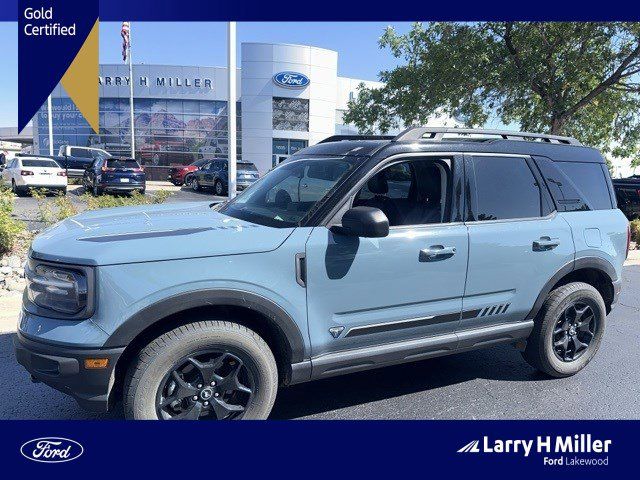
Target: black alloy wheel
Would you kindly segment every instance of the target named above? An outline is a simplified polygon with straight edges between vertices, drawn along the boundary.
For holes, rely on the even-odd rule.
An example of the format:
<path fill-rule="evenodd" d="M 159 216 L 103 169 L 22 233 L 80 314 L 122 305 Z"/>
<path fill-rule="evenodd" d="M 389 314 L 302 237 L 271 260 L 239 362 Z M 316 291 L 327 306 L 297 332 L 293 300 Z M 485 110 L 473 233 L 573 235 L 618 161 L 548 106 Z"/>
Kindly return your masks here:
<path fill-rule="evenodd" d="M 583 302 L 577 301 L 566 308 L 556 322 L 553 333 L 553 348 L 557 357 L 564 362 L 572 362 L 576 360 L 586 352 L 593 338 L 595 337 L 598 326 L 597 318 L 592 307 Z"/>
<path fill-rule="evenodd" d="M 251 370 L 245 364 L 240 357 L 232 353 L 218 349 L 209 349 L 186 357 L 177 362 L 160 384 L 156 397 L 156 409 L 158 418 L 168 420 L 215 420 L 240 419 L 252 400 L 255 392 L 256 382 Z"/>

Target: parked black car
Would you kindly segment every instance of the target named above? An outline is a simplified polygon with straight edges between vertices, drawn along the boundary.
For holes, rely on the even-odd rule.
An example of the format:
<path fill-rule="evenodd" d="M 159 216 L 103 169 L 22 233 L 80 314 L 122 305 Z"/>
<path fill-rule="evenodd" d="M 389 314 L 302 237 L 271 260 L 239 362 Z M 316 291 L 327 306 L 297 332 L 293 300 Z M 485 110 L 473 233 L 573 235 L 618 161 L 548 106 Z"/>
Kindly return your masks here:
<path fill-rule="evenodd" d="M 216 195 L 225 195 L 228 191 L 228 161 L 225 159 L 214 159 L 204 164 L 196 171 L 190 174 L 190 183 L 193 190 L 198 191 L 204 188 L 213 188 Z M 236 185 L 238 191 L 243 190 L 249 186 L 259 178 L 259 174 L 257 169 L 254 164 L 247 162 L 237 162 L 237 167 Z"/>
<path fill-rule="evenodd" d="M 629 220 L 632 220 L 640 217 L 640 175 L 634 175 L 630 177 L 612 180 L 617 200 L 618 206 Z"/>
<path fill-rule="evenodd" d="M 85 170 L 83 177 L 83 186 L 95 196 L 99 195 L 105 192 L 120 193 L 130 193 L 134 191 L 138 191 L 144 195 L 146 188 L 146 181 L 145 174 L 139 163 L 135 159 L 119 158 L 111 157 L 113 158 L 101 158 L 94 160 L 90 166 Z"/>

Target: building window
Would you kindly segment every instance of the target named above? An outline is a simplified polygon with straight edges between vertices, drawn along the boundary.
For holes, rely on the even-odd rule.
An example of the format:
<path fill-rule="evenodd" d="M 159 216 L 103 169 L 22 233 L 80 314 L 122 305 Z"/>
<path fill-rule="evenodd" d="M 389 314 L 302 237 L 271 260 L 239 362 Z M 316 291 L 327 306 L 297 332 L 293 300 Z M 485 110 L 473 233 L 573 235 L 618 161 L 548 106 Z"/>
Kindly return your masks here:
<path fill-rule="evenodd" d="M 276 97 L 273 97 L 272 103 L 273 111 L 273 117 L 272 126 L 274 130 L 302 131 L 309 132 L 309 101 L 305 99 Z"/>
<path fill-rule="evenodd" d="M 226 101 L 134 98 L 134 116 L 136 151 L 136 159 L 146 166 L 168 166 L 174 164 L 188 164 L 200 158 L 226 157 L 228 153 L 228 116 Z M 131 124 L 128 98 L 100 98 L 99 103 L 99 133 L 95 134 L 70 99 L 53 97 L 53 139 L 56 152 L 61 145 L 88 146 L 103 148 L 115 155 L 130 155 Z M 35 146 L 41 154 L 48 153 L 48 124 L 46 104 L 34 119 Z M 238 101 L 237 106 L 236 122 L 238 133 L 241 128 L 241 109 Z M 241 158 L 241 135 L 237 137 L 237 156 Z"/>
<path fill-rule="evenodd" d="M 275 155 L 291 155 L 302 149 L 308 146 L 308 142 L 305 140 L 277 139 L 273 139 L 273 149 L 272 153 Z"/>
<path fill-rule="evenodd" d="M 308 142 L 305 140 L 277 139 L 277 138 L 272 141 L 272 167 L 277 166 L 282 161 L 289 156 L 308 146 Z"/>

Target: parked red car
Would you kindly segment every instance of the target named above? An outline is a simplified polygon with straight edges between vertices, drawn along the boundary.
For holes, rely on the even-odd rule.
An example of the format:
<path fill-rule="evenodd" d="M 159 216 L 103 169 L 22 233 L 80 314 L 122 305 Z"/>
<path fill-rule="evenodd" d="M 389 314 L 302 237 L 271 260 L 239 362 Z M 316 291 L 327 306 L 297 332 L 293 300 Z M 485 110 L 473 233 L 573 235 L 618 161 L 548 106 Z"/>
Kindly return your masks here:
<path fill-rule="evenodd" d="M 176 186 L 180 186 L 184 184 L 185 178 L 186 175 L 197 170 L 204 164 L 208 161 L 207 160 L 201 159 L 195 161 L 188 165 L 180 165 L 171 167 L 170 174 L 168 180 Z"/>

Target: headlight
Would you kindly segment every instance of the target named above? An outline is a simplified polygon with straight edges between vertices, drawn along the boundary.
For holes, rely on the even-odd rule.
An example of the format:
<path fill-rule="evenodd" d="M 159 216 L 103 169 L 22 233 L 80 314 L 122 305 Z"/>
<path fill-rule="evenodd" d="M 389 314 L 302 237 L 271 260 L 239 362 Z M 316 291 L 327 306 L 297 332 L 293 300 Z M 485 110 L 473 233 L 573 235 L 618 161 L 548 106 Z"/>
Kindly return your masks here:
<path fill-rule="evenodd" d="M 27 292 L 29 300 L 37 306 L 67 315 L 74 315 L 79 313 L 87 307 L 88 291 L 88 283 L 86 275 L 78 271 L 45 264 L 37 264 L 33 267 L 29 261 L 24 273 L 27 281 Z"/>

